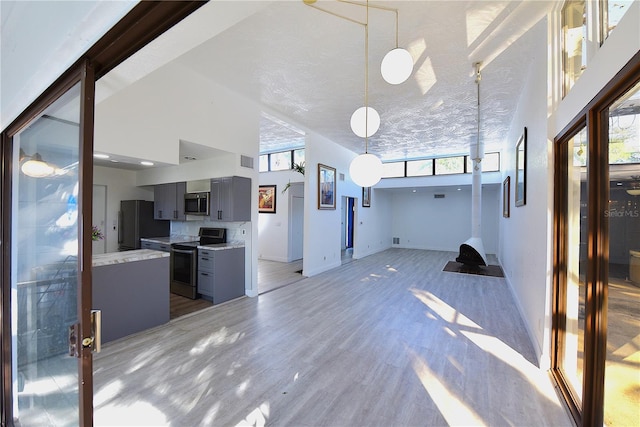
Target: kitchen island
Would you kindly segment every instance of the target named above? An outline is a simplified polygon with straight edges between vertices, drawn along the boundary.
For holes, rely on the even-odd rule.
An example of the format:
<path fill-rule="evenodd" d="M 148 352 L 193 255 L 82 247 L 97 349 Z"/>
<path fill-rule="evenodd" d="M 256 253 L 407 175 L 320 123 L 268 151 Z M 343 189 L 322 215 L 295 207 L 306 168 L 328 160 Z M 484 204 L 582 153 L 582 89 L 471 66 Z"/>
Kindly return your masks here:
<path fill-rule="evenodd" d="M 93 308 L 102 310 L 102 342 L 104 343 L 169 322 L 170 313 L 169 296 L 169 279 L 170 253 L 146 249 L 120 252 L 94 255 L 92 260 L 93 270 L 93 293 L 92 298 Z"/>

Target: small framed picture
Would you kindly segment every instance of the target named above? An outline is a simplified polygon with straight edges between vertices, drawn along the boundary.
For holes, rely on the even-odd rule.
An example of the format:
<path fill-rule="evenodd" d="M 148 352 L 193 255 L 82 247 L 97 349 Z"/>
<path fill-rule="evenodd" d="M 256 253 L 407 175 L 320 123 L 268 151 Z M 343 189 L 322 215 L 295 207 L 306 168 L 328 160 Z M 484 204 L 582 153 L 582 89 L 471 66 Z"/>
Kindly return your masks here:
<path fill-rule="evenodd" d="M 322 164 L 318 164 L 318 209 L 335 210 L 336 208 L 336 169 Z"/>
<path fill-rule="evenodd" d="M 507 176 L 503 183 L 503 192 L 502 196 L 503 200 L 503 217 L 505 218 L 509 218 L 510 216 L 510 176 Z"/>
<path fill-rule="evenodd" d="M 371 187 L 363 187 L 362 190 L 362 207 L 370 207 L 371 205 Z"/>
<path fill-rule="evenodd" d="M 276 213 L 276 185 L 259 185 L 259 201 L 258 205 L 259 209 L 259 213 Z"/>

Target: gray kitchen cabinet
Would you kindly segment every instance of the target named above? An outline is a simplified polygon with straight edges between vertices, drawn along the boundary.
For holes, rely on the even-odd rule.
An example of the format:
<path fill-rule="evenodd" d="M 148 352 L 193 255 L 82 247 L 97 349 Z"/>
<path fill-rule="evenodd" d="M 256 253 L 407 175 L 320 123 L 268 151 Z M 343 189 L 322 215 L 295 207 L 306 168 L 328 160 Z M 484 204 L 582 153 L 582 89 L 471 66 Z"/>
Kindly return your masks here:
<path fill-rule="evenodd" d="M 170 244 L 155 242 L 146 241 L 142 239 L 141 240 L 141 248 L 144 249 L 148 249 L 161 251 L 166 252 L 170 252 L 171 247 Z"/>
<path fill-rule="evenodd" d="M 198 270 L 197 291 L 205 299 L 211 300 L 215 305 L 245 295 L 245 267 L 244 256 L 245 248 L 235 248 L 211 250 L 198 249 Z"/>
<path fill-rule="evenodd" d="M 234 176 L 232 177 L 214 178 L 211 180 L 210 207 L 211 220 L 216 221 L 251 221 L 251 178 Z"/>
<path fill-rule="evenodd" d="M 185 220 L 186 218 L 184 211 L 184 195 L 186 191 L 186 182 L 178 182 L 176 183 L 159 184 L 154 186 L 154 219 L 167 220 Z"/>

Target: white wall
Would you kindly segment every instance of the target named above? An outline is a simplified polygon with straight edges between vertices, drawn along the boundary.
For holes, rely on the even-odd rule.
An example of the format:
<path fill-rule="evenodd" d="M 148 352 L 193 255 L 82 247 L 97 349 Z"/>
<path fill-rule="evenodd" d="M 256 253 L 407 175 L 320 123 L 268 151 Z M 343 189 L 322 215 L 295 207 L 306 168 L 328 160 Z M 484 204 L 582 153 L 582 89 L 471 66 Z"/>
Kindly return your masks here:
<path fill-rule="evenodd" d="M 550 27 L 545 20 L 531 30 L 537 32 L 540 43 L 533 53 L 534 59 L 528 80 L 521 97 L 504 152 L 504 164 L 509 166 L 504 172 L 504 178 L 508 175 L 512 177 L 511 197 L 514 201 L 514 146 L 526 125 L 528 133 L 527 184 L 527 205 L 517 208 L 511 203 L 511 218 L 500 218 L 499 257 L 539 359 L 540 366 L 546 368 L 550 367 L 552 278 L 553 268 L 553 138 L 565 127 L 640 48 L 640 2 L 634 2 L 617 27 L 589 62 L 587 68 L 566 97 L 560 101 L 560 61 L 550 55 L 559 51 L 559 20 L 552 18 Z"/>
<path fill-rule="evenodd" d="M 340 204 L 343 196 L 353 197 L 357 199 L 355 218 L 356 223 L 353 258 L 364 257 L 371 248 L 371 243 L 367 243 L 366 234 L 360 230 L 361 216 L 363 231 L 365 224 L 365 218 L 371 218 L 372 212 L 364 213 L 365 208 L 361 207 L 362 188 L 353 183 L 349 176 L 348 169 L 351 161 L 357 154 L 325 138 L 314 133 L 308 133 L 306 137 L 305 156 L 306 171 L 304 192 L 305 196 L 304 249 L 303 272 L 304 276 L 312 276 L 341 265 L 341 248 L 342 218 Z M 318 210 L 318 164 L 323 164 L 336 169 L 336 210 Z"/>
<path fill-rule="evenodd" d="M 538 35 L 539 44 L 532 50 L 533 59 L 529 75 L 520 97 L 520 101 L 511 126 L 504 151 L 504 177 L 511 176 L 511 202 L 509 219 L 500 217 L 500 239 L 498 256 L 527 328 L 541 366 L 548 366 L 549 346 L 549 320 L 551 273 L 550 256 L 550 232 L 553 202 L 551 154 L 552 144 L 547 135 L 547 80 L 547 27 L 545 19 L 532 28 Z M 526 205 L 515 208 L 515 147 L 525 127 L 527 128 Z"/>
<path fill-rule="evenodd" d="M 283 194 L 282 192 L 288 182 L 304 182 L 304 176 L 297 172 L 290 170 L 286 171 L 263 172 L 259 174 L 259 185 L 276 185 L 276 213 L 260 213 L 258 220 L 258 257 L 261 259 L 283 262 L 291 262 L 289 247 L 289 191 L 295 191 L 296 186 L 292 187 Z"/>
<path fill-rule="evenodd" d="M 136 184 L 141 186 L 175 182 L 190 181 L 197 181 L 220 177 L 239 175 L 255 178 L 258 176 L 251 169 L 239 168 L 240 160 L 235 153 L 221 153 L 218 157 L 190 162 L 179 165 L 152 168 L 144 170 L 138 171 L 136 177 Z"/>
<path fill-rule="evenodd" d="M 136 172 L 127 170 L 94 166 L 94 185 L 105 185 L 107 189 L 106 193 L 107 197 L 106 224 L 105 237 L 107 253 L 116 252 L 118 247 L 118 236 L 117 223 L 121 200 L 153 200 L 154 197 L 152 188 L 136 187 Z"/>
<path fill-rule="evenodd" d="M 393 201 L 389 192 L 380 190 L 373 186 L 371 194 L 371 207 L 367 208 L 362 208 L 362 196 L 361 189 L 356 204 L 356 209 L 354 238 L 355 244 L 353 257 L 357 259 L 385 250 L 391 247 L 392 237 L 392 231 L 391 227 L 392 219 L 392 205 Z"/>
<path fill-rule="evenodd" d="M 398 237 L 401 241 L 395 247 L 458 252 L 461 244 L 471 237 L 471 187 L 452 187 L 444 188 L 421 187 L 414 193 L 412 189 L 396 190 L 382 190 L 391 192 L 392 216 L 391 227 L 392 237 Z M 499 207 L 501 190 L 496 184 L 489 186 L 485 185 L 482 191 L 482 238 L 486 253 L 496 253 L 498 245 L 498 218 L 501 213 Z M 434 198 L 434 194 L 444 194 L 445 198 Z"/>
<path fill-rule="evenodd" d="M 182 140 L 234 153 L 243 154 L 257 159 L 259 148 L 259 129 L 260 109 L 256 104 L 223 87 L 207 80 L 192 71 L 169 63 L 97 105 L 95 123 L 95 150 L 107 153 L 114 153 L 171 164 L 179 164 L 179 141 Z"/>

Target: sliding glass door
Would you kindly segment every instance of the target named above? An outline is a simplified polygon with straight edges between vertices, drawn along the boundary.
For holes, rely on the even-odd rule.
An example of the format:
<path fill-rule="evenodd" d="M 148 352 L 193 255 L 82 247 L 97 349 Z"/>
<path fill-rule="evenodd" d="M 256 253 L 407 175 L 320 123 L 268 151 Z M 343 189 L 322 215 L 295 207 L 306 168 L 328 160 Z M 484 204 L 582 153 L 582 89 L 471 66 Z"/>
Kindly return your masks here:
<path fill-rule="evenodd" d="M 640 425 L 640 276 L 640 53 L 628 67 L 633 71 L 626 76 L 622 72 L 584 111 L 556 142 L 555 159 L 555 213 L 553 357 L 553 373 L 579 425 L 598 425 L 617 426 Z"/>
<path fill-rule="evenodd" d="M 64 75 L 2 134 L 3 170 L 2 229 L 2 383 L 3 425 L 38 426 L 90 425 L 92 421 L 92 352 L 94 345 L 91 315 L 91 209 L 94 91 L 95 83 L 92 65 L 85 61 Z"/>
<path fill-rule="evenodd" d="M 607 288 L 607 334 L 604 393 L 604 423 L 608 426 L 625 426 L 640 425 L 640 83 L 616 101 L 608 110 L 609 197 L 608 206 L 604 216 L 608 218 L 609 270 Z"/>
<path fill-rule="evenodd" d="M 11 334 L 13 354 L 12 369 L 14 404 L 13 416 L 23 426 L 55 426 L 79 424 L 78 372 L 78 358 L 69 353 L 69 330 L 78 323 L 79 253 L 79 220 L 82 214 L 79 204 L 80 116 L 80 82 L 76 84 L 13 137 L 12 203 L 11 210 L 11 255 L 12 325 Z"/>
<path fill-rule="evenodd" d="M 563 256 L 565 269 L 562 276 L 558 311 L 563 314 L 559 319 L 561 332 L 558 359 L 562 375 L 568 386 L 568 391 L 574 401 L 581 403 L 584 371 L 585 302 L 586 297 L 587 255 L 587 214 L 588 210 L 586 157 L 589 148 L 586 129 L 583 125 L 573 137 L 564 142 L 560 151 L 565 160 L 566 174 L 566 186 L 562 202 L 564 206 L 563 231 L 566 237 L 559 242 Z"/>

